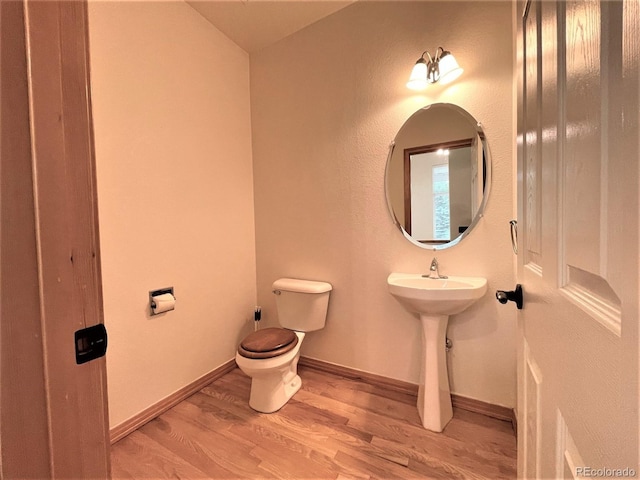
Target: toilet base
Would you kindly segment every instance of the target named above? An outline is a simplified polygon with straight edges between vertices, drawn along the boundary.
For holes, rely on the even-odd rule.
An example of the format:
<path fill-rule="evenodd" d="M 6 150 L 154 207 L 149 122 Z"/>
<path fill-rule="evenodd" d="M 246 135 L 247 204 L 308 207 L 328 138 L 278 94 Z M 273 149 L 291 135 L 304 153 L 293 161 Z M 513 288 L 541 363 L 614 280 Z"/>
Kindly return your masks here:
<path fill-rule="evenodd" d="M 252 379 L 251 390 L 249 402 L 249 406 L 256 411 L 263 413 L 272 413 L 283 407 L 289 400 L 301 387 L 301 377 L 294 372 L 293 375 L 288 375 L 286 379 L 279 375 Z"/>

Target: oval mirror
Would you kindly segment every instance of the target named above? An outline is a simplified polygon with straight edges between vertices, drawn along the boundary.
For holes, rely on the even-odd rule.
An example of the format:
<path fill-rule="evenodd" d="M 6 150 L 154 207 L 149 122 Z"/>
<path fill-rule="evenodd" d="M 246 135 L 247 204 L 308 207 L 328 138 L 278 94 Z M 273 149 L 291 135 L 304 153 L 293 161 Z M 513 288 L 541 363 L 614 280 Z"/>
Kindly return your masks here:
<path fill-rule="evenodd" d="M 438 103 L 423 108 L 414 113 L 403 125 L 390 146 L 385 175 L 385 187 L 388 205 L 394 221 L 408 240 L 421 247 L 431 249 L 442 249 L 455 245 L 471 231 L 481 217 L 488 197 L 490 182 L 490 157 L 484 133 L 479 122 L 461 107 L 452 104 Z"/>

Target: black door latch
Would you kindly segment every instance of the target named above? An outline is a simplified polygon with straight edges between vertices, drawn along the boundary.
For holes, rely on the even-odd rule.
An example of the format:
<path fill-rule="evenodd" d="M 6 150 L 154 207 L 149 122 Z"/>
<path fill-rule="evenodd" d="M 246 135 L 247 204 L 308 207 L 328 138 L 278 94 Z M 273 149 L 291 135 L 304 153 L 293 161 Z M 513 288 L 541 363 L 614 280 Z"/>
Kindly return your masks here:
<path fill-rule="evenodd" d="M 85 363 L 105 355 L 107 347 L 107 332 L 104 324 L 98 324 L 87 328 L 79 330 L 75 332 L 75 341 L 76 363 L 81 364 Z"/>

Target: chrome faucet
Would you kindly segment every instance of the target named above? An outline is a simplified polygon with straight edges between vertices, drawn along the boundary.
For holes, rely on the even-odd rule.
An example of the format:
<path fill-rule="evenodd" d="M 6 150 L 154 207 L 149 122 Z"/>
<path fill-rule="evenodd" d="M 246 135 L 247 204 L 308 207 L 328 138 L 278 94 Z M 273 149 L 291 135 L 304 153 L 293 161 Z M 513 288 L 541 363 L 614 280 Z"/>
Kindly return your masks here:
<path fill-rule="evenodd" d="M 448 276 L 443 276 L 439 274 L 439 265 L 436 257 L 434 257 L 431 263 L 430 267 L 430 271 L 429 275 L 423 275 L 423 277 L 425 277 L 435 279 L 446 279 L 447 277 Z"/>

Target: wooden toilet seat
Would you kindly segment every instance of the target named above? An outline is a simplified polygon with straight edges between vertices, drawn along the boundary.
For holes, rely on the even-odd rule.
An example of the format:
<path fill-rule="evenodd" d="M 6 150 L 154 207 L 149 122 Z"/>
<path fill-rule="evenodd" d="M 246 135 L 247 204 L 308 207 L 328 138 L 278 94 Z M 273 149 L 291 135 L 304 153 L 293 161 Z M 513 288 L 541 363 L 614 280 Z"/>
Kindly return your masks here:
<path fill-rule="evenodd" d="M 238 347 L 238 353 L 244 357 L 254 359 L 263 359 L 276 357 L 292 350 L 298 344 L 298 337 L 294 331 L 281 328 L 266 328 L 254 332 L 245 337 Z"/>

